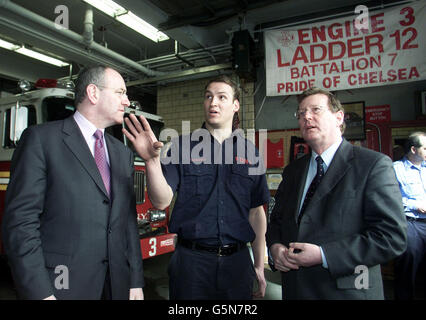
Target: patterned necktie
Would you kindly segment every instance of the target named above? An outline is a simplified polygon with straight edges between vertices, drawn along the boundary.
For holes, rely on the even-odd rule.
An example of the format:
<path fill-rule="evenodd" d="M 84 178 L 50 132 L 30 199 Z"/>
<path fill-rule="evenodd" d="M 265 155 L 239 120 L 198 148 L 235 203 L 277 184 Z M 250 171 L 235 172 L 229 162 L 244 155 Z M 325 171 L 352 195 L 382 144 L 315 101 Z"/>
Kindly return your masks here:
<path fill-rule="evenodd" d="M 103 135 L 102 131 L 98 129 L 94 134 L 94 135 L 96 139 L 94 151 L 94 158 L 100 173 L 105 186 L 109 196 L 110 194 L 110 169 L 106 159 L 106 154 L 103 141 Z"/>
<path fill-rule="evenodd" d="M 309 187 L 307 192 L 301 209 L 298 218 L 298 225 L 300 225 L 300 222 L 304 212 L 310 200 L 314 194 L 321 180 L 324 175 L 324 170 L 323 166 L 324 162 L 322 158 L 318 155 L 315 160 L 317 161 L 317 172 Z"/>

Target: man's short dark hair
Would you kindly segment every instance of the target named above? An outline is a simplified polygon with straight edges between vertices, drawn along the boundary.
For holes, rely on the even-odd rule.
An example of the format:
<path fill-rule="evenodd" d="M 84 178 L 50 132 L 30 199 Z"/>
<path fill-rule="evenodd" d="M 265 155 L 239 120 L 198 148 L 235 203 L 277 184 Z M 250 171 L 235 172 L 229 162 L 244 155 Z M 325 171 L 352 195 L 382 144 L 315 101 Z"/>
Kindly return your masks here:
<path fill-rule="evenodd" d="M 241 91 L 239 85 L 229 77 L 225 75 L 222 75 L 212 79 L 206 84 L 205 89 L 206 90 L 211 83 L 224 83 L 228 85 L 232 88 L 233 92 L 233 101 L 238 100 L 240 103 Z M 239 124 L 240 122 L 238 114 L 238 112 L 235 112 L 233 117 L 232 130 L 233 131 L 239 128 Z"/>
<path fill-rule="evenodd" d="M 89 67 L 84 69 L 80 72 L 76 81 L 75 90 L 75 106 L 77 106 L 83 101 L 86 96 L 86 89 L 88 85 L 93 84 L 97 86 L 105 86 L 104 80 L 105 70 L 109 67 L 99 65 L 97 66 Z"/>
<path fill-rule="evenodd" d="M 421 131 L 416 131 L 418 132 L 413 132 L 408 138 L 405 144 L 404 150 L 406 155 L 407 154 L 410 152 L 412 146 L 413 147 L 418 148 L 422 147 L 422 143 L 421 142 L 420 137 L 425 136 L 426 136 L 426 133 Z"/>
<path fill-rule="evenodd" d="M 328 97 L 328 104 L 329 108 L 332 113 L 335 113 L 339 111 L 343 111 L 344 113 L 344 109 L 337 97 L 332 93 L 326 90 L 317 87 L 313 87 L 306 90 L 297 97 L 299 105 L 303 100 L 309 96 L 317 94 L 322 94 Z M 346 125 L 344 121 L 343 122 L 340 128 L 342 133 L 343 133 L 346 127 Z"/>
<path fill-rule="evenodd" d="M 216 83 L 218 82 L 228 84 L 233 90 L 233 101 L 236 100 L 240 101 L 241 93 L 241 91 L 237 83 L 234 81 L 229 77 L 225 75 L 222 75 L 212 79 L 206 84 L 205 89 L 206 90 L 211 83 Z"/>

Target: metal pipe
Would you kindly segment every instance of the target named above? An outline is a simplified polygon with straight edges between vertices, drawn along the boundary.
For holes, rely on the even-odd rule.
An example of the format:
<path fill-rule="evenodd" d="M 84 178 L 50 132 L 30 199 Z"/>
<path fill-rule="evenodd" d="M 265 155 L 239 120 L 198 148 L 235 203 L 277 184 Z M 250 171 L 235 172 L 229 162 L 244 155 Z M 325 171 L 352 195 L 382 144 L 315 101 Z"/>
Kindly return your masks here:
<path fill-rule="evenodd" d="M 38 24 L 46 28 L 70 39 L 80 44 L 84 44 L 84 37 L 70 30 L 64 28 L 60 29 L 60 30 L 56 28 L 55 23 L 32 12 L 20 6 L 13 3 L 9 0 L 0 0 L 0 8 L 3 8 L 23 18 L 33 22 Z M 102 46 L 95 42 L 92 42 L 89 47 L 89 49 L 94 50 L 100 53 L 129 66 L 149 76 L 156 76 L 165 75 L 165 73 L 152 70 L 140 65 L 134 61 L 127 58 L 117 53 Z"/>
<path fill-rule="evenodd" d="M 149 78 L 140 80 L 130 81 L 126 83 L 127 87 L 145 84 L 155 82 L 164 81 L 172 79 L 188 77 L 197 74 L 206 73 L 219 70 L 228 69 L 232 69 L 232 63 L 225 63 L 221 64 L 195 68 L 183 71 L 168 73 L 167 75 L 154 78 Z"/>
<path fill-rule="evenodd" d="M 61 41 L 60 44 L 61 48 L 75 53 L 83 56 L 87 59 L 94 63 L 100 64 L 109 65 L 120 72 L 123 72 L 131 75 L 137 78 L 138 74 L 132 69 L 126 68 L 122 64 L 118 64 L 97 55 L 97 56 L 81 48 L 71 44 L 65 41 Z M 20 32 L 24 32 L 28 35 L 35 39 L 37 39 L 53 45 L 58 45 L 58 42 L 53 39 L 50 35 L 43 34 L 39 31 L 34 30 L 34 28 L 28 27 L 23 25 L 19 23 L 14 19 L 10 19 L 0 16 L 0 23 L 6 27 L 11 28 L 15 30 Z"/>
<path fill-rule="evenodd" d="M 175 59 L 165 59 L 161 61 L 151 62 L 145 65 L 149 66 L 148 65 L 152 68 L 158 68 L 175 65 L 178 66 L 182 65 L 182 62 Z M 206 60 L 211 58 L 211 56 L 206 54 L 202 55 L 200 54 L 198 55 L 193 57 L 189 59 L 185 58 L 186 59 L 192 63 L 193 63 L 200 60 Z M 231 52 L 225 52 L 227 59 L 231 54 Z"/>
<path fill-rule="evenodd" d="M 185 58 L 189 58 L 198 54 L 209 54 L 205 51 L 208 50 L 217 53 L 228 50 L 232 50 L 232 47 L 227 44 L 225 45 L 220 45 L 208 48 L 192 49 L 189 50 L 181 53 L 179 53 L 179 55 Z M 168 60 L 172 60 L 176 58 L 174 54 L 171 54 L 163 56 L 147 59 L 137 62 L 144 65 L 154 63 L 158 61 Z"/>
<path fill-rule="evenodd" d="M 85 15 L 84 24 L 83 40 L 84 44 L 88 47 L 90 47 L 93 41 L 93 24 L 94 26 L 93 17 L 93 9 L 88 4 Z"/>
<path fill-rule="evenodd" d="M 193 64 L 184 58 L 179 55 L 179 45 L 178 41 L 175 40 L 175 57 L 182 61 L 188 65 L 192 67 L 194 67 L 194 64 Z"/>
<path fill-rule="evenodd" d="M 151 68 L 159 69 L 164 67 L 171 66 L 176 65 L 174 66 L 179 66 L 184 65 L 182 62 L 175 59 L 164 59 L 163 61 L 159 61 L 147 63 L 146 66 L 148 66 Z M 192 63 L 195 64 L 196 61 L 211 59 L 211 55 L 198 55 L 189 59 L 185 58 L 186 59 Z M 225 53 L 221 55 L 228 55 L 225 57 L 227 57 L 231 56 L 231 52 L 225 52 Z"/>

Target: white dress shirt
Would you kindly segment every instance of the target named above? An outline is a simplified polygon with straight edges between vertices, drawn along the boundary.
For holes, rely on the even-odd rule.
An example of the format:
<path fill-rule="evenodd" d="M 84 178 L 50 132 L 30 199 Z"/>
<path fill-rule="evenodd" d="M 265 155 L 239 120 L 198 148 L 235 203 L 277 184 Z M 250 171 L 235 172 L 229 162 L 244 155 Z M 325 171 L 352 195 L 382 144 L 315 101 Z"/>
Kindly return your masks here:
<path fill-rule="evenodd" d="M 96 139 L 94 135 L 94 134 L 98 128 L 94 125 L 88 120 L 80 113 L 76 111 L 73 116 L 76 122 L 79 127 L 82 134 L 91 152 L 93 157 L 94 157 L 94 151 Z M 106 154 L 106 158 L 108 165 L 110 165 L 109 156 L 107 146 L 105 139 L 105 129 L 99 129 L 100 130 L 102 131 L 103 135 L 103 143 L 105 150 Z"/>

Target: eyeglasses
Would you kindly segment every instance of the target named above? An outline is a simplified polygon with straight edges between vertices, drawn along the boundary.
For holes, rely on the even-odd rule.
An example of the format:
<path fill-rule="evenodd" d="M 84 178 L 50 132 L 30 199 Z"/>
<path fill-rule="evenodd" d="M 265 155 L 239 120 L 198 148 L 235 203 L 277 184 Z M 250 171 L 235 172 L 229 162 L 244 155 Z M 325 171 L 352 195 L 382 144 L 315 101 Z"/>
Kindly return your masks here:
<path fill-rule="evenodd" d="M 99 84 L 97 87 L 105 89 L 108 89 L 115 90 L 113 91 L 121 97 L 122 97 L 126 96 L 127 98 L 127 91 L 123 89 L 117 89 L 103 86 L 99 86 Z"/>
<path fill-rule="evenodd" d="M 319 106 L 312 106 L 314 107 L 304 109 L 300 109 L 295 112 L 294 115 L 297 119 L 299 119 L 303 117 L 307 114 L 308 110 L 311 114 L 317 115 L 323 112 L 326 108 L 327 107 Z"/>

